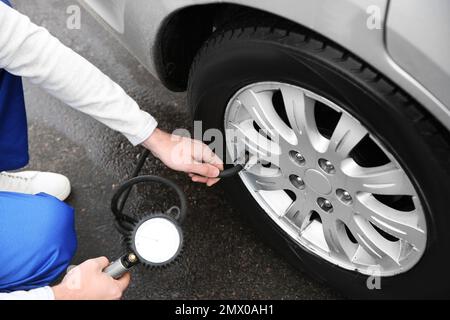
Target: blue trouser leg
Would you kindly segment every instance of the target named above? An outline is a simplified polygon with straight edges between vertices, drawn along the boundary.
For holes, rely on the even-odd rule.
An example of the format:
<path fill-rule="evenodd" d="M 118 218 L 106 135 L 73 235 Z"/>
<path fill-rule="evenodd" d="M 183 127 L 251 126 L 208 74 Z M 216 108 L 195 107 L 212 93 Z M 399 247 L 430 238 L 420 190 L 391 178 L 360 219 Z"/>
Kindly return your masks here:
<path fill-rule="evenodd" d="M 10 74 L 0 68 L 0 171 L 13 170 L 18 169 L 27 165 L 29 159 L 28 154 L 28 146 L 27 123 L 26 112 L 24 102 L 22 83 L 21 78 Z"/>
<path fill-rule="evenodd" d="M 74 226 L 74 213 L 71 207 L 55 198 L 46 194 L 30 195 L 6 192 L 0 192 L 0 292 L 7 292 L 19 290 L 27 290 L 48 285 L 57 279 L 60 274 L 66 270 L 76 250 L 76 236 Z"/>
<path fill-rule="evenodd" d="M 76 237 L 74 227 L 73 209 L 57 199 L 45 194 L 34 195 L 0 192 L 0 292 L 32 289 L 50 284 L 66 269 L 76 249 Z M 0 171 L 19 169 L 28 163 L 27 121 L 26 116 L 21 78 L 0 69 Z M 9 5 L 9 0 L 0 0 L 5 3 Z"/>

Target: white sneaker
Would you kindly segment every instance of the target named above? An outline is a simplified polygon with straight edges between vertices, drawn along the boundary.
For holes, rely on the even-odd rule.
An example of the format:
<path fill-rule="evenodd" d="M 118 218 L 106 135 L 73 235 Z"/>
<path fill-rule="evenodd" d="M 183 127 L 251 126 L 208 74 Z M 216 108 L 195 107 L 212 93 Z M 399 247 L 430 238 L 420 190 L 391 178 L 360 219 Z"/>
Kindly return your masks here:
<path fill-rule="evenodd" d="M 24 171 L 15 173 L 7 172 L 0 172 L 0 191 L 15 192 L 20 193 L 31 194 L 46 193 L 55 197 L 63 201 L 70 195 L 71 188 L 69 179 L 63 175 L 49 172 L 29 171 Z"/>

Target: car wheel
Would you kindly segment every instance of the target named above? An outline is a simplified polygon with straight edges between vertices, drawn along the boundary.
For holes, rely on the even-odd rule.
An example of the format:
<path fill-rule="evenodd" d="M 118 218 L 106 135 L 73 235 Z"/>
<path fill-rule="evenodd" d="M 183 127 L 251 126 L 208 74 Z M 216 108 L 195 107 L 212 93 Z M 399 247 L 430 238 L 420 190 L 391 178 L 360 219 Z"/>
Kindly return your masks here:
<path fill-rule="evenodd" d="M 449 220 L 450 160 L 449 133 L 419 105 L 383 76 L 342 48 L 318 35 L 286 22 L 263 18 L 237 23 L 216 31 L 199 52 L 192 67 L 189 84 L 189 102 L 195 119 L 203 121 L 203 129 L 218 128 L 226 135 L 227 154 L 235 161 L 242 152 L 247 152 L 251 160 L 248 168 L 236 177 L 222 183 L 231 200 L 240 212 L 247 215 L 266 241 L 299 267 L 351 297 L 368 298 L 395 298 L 448 297 L 450 287 L 447 275 L 450 226 Z"/>

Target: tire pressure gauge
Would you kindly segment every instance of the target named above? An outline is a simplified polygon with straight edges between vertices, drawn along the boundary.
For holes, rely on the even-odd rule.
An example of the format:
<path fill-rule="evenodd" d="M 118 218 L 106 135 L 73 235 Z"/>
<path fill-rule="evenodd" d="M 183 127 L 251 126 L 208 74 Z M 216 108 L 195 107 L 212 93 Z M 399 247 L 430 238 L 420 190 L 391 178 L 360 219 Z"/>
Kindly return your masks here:
<path fill-rule="evenodd" d="M 136 227 L 131 240 L 130 246 L 136 254 L 141 262 L 148 266 L 158 266 L 165 265 L 173 261 L 178 256 L 181 251 L 183 242 L 183 235 L 177 221 L 169 216 L 160 214 L 161 215 L 153 215 L 148 218 L 141 221 Z"/>
<path fill-rule="evenodd" d="M 182 250 L 183 244 L 183 233 L 177 221 L 170 216 L 163 214 L 151 214 L 139 220 L 127 241 L 130 252 L 115 261 L 103 271 L 114 278 L 119 278 L 132 267 L 140 263 L 147 267 L 153 268 L 166 266 L 174 261 L 179 255 Z"/>
<path fill-rule="evenodd" d="M 116 279 L 120 277 L 131 268 L 139 263 L 149 268 L 156 268 L 166 266 L 173 262 L 181 253 L 183 246 L 184 238 L 180 224 L 184 221 L 187 211 L 187 200 L 185 195 L 181 188 L 173 182 L 162 177 L 149 175 L 143 176 L 137 176 L 150 152 L 145 151 L 141 157 L 131 179 L 122 183 L 114 194 L 111 203 L 111 209 L 115 217 L 117 230 L 122 234 L 127 245 L 127 254 L 116 260 L 103 271 Z M 160 212 L 152 212 L 145 214 L 141 219 L 137 219 L 123 212 L 129 195 L 133 187 L 139 184 L 158 184 L 172 190 L 178 197 L 179 206 L 173 206 L 164 213 Z"/>
<path fill-rule="evenodd" d="M 183 234 L 180 225 L 185 220 L 187 209 L 187 199 L 182 189 L 170 180 L 157 176 L 140 176 L 139 173 L 151 151 L 145 150 L 139 158 L 137 165 L 130 179 L 121 184 L 111 200 L 111 209 L 115 217 L 117 230 L 122 233 L 127 243 L 128 253 L 119 258 L 104 269 L 104 272 L 115 278 L 119 278 L 132 267 L 140 263 L 147 267 L 151 268 L 164 267 L 171 263 L 180 255 L 183 245 Z M 165 213 L 150 213 L 138 220 L 129 215 L 123 213 L 124 208 L 130 193 L 133 187 L 138 184 L 149 184 L 151 183 L 158 183 L 167 187 L 177 194 L 179 201 L 179 207 L 175 206 L 171 208 Z M 238 165 L 220 173 L 219 178 L 225 178 L 234 176 L 244 169 L 244 165 Z M 244 163 L 248 162 L 247 157 Z"/>

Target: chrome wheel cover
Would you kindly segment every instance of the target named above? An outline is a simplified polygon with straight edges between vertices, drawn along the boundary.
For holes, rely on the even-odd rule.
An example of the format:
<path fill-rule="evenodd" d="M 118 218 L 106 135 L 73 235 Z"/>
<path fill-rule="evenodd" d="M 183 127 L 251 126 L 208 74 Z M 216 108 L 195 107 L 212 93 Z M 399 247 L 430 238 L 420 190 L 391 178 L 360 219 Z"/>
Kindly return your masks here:
<path fill-rule="evenodd" d="M 237 92 L 229 102 L 225 112 L 224 123 L 226 134 L 227 150 L 234 162 L 246 152 L 251 157 L 246 170 L 240 173 L 240 178 L 257 202 L 277 225 L 302 248 L 340 267 L 367 275 L 392 276 L 409 270 L 419 261 L 426 247 L 427 236 L 425 216 L 419 197 L 408 175 L 391 153 L 353 116 L 344 109 L 327 99 L 306 89 L 284 83 L 264 82 L 249 85 Z M 356 159 L 354 152 L 363 141 L 375 149 L 385 161 L 382 165 L 362 166 Z M 333 130 L 328 136 L 324 135 L 317 124 L 320 116 L 314 109 L 320 108 L 339 117 Z M 362 149 L 357 157 L 370 158 L 373 154 Z M 274 103 L 275 93 L 282 103 Z"/>

